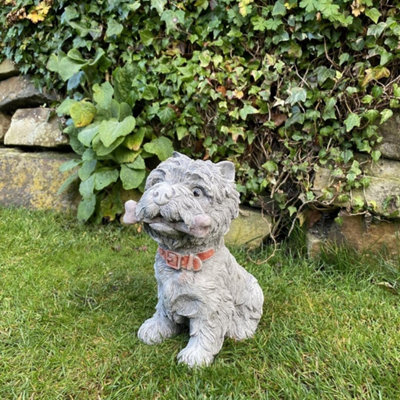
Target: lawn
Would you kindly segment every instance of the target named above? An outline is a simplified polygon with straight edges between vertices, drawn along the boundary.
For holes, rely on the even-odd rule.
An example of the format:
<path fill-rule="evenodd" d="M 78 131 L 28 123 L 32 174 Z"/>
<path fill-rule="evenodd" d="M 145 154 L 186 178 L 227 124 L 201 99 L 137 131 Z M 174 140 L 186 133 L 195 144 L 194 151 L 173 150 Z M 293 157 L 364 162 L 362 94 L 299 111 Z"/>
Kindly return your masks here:
<path fill-rule="evenodd" d="M 79 225 L 72 217 L 59 214 L 0 209 L 0 399 L 175 399 L 400 399 L 400 309 L 396 283 L 399 279 L 396 263 L 377 257 L 357 256 L 348 251 L 325 255 L 318 263 L 307 260 L 301 242 L 282 245 L 268 262 L 257 262 L 272 253 L 269 247 L 250 255 L 240 249 L 231 249 L 239 262 L 258 278 L 265 295 L 264 314 L 255 338 L 242 342 L 227 340 L 212 367 L 192 370 L 176 363 L 175 356 L 185 345 L 188 335 L 182 335 L 155 346 L 148 346 L 137 340 L 136 333 L 141 323 L 152 314 L 156 301 L 156 287 L 152 266 L 156 246 L 146 235 L 137 233 L 133 227 L 108 226 L 96 227 Z"/>

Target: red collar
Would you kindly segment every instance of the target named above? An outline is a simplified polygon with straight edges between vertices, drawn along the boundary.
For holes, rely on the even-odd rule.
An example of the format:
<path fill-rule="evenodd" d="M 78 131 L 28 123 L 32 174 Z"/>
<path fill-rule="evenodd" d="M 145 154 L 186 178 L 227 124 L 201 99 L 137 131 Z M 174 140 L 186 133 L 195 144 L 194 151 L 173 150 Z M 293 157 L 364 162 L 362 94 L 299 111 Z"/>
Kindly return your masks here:
<path fill-rule="evenodd" d="M 215 253 L 214 249 L 210 249 L 202 253 L 183 255 L 169 250 L 165 250 L 159 247 L 158 252 L 161 256 L 166 262 L 168 266 L 176 270 L 184 269 L 187 270 L 199 271 L 202 267 L 202 262 L 212 257 Z"/>

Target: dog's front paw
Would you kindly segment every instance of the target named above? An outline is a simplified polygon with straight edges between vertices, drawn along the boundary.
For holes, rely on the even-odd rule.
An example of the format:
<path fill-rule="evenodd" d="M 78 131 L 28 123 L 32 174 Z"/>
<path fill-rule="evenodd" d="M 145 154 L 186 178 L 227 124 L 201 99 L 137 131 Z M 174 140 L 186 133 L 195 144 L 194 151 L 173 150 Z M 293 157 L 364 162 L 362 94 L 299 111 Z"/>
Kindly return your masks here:
<path fill-rule="evenodd" d="M 145 321 L 139 329 L 138 334 L 139 339 L 145 343 L 150 345 L 160 343 L 165 339 L 173 336 L 178 333 L 178 328 L 176 324 L 166 318 L 160 318 L 154 315 L 153 317 Z"/>
<path fill-rule="evenodd" d="M 191 346 L 190 344 L 180 352 L 177 357 L 179 363 L 183 363 L 188 365 L 189 367 L 193 367 L 208 366 L 213 362 L 214 356 L 210 353 L 206 351 L 201 347 L 197 345 L 198 346 Z"/>

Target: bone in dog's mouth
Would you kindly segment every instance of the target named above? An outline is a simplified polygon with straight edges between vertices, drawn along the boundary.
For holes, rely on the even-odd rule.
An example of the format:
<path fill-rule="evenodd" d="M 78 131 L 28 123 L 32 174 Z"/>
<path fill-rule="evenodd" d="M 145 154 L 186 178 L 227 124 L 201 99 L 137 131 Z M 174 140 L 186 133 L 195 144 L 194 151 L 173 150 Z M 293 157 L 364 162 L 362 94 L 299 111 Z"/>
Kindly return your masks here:
<path fill-rule="evenodd" d="M 167 235 L 171 235 L 175 236 L 182 233 L 187 234 L 198 237 L 203 237 L 207 235 L 209 231 L 211 224 L 211 220 L 209 216 L 204 215 L 200 215 L 193 218 L 192 224 L 188 224 L 181 220 L 179 221 L 171 221 L 161 216 L 157 216 L 153 218 L 143 218 L 142 222 L 148 224 L 150 228 L 158 232 L 163 233 Z"/>

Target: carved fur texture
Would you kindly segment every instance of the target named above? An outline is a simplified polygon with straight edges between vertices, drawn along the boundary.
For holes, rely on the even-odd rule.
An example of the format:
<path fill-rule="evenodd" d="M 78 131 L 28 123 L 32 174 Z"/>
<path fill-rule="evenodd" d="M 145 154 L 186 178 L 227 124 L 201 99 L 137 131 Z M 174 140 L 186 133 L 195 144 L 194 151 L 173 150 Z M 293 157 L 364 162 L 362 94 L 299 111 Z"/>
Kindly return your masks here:
<path fill-rule="evenodd" d="M 262 314 L 263 293 L 255 277 L 240 266 L 224 244 L 223 236 L 229 229 L 230 223 L 238 214 L 239 196 L 234 183 L 234 165 L 227 161 L 215 164 L 209 161 L 195 160 L 175 152 L 174 156 L 163 162 L 148 176 L 145 192 L 138 204 L 133 206 L 134 220 L 143 221 L 146 232 L 165 250 L 170 250 L 183 255 L 197 254 L 214 248 L 215 254 L 210 258 L 203 261 L 201 270 L 197 271 L 182 269 L 176 270 L 167 265 L 165 259 L 157 252 L 154 266 L 158 287 L 158 301 L 155 314 L 140 327 L 138 337 L 147 344 L 156 344 L 180 332 L 182 327 L 189 326 L 190 338 L 188 344 L 178 355 L 178 361 L 186 364 L 191 367 L 209 365 L 220 350 L 226 336 L 238 340 L 249 338 L 254 334 Z M 132 222 L 129 215 L 126 220 Z"/>

